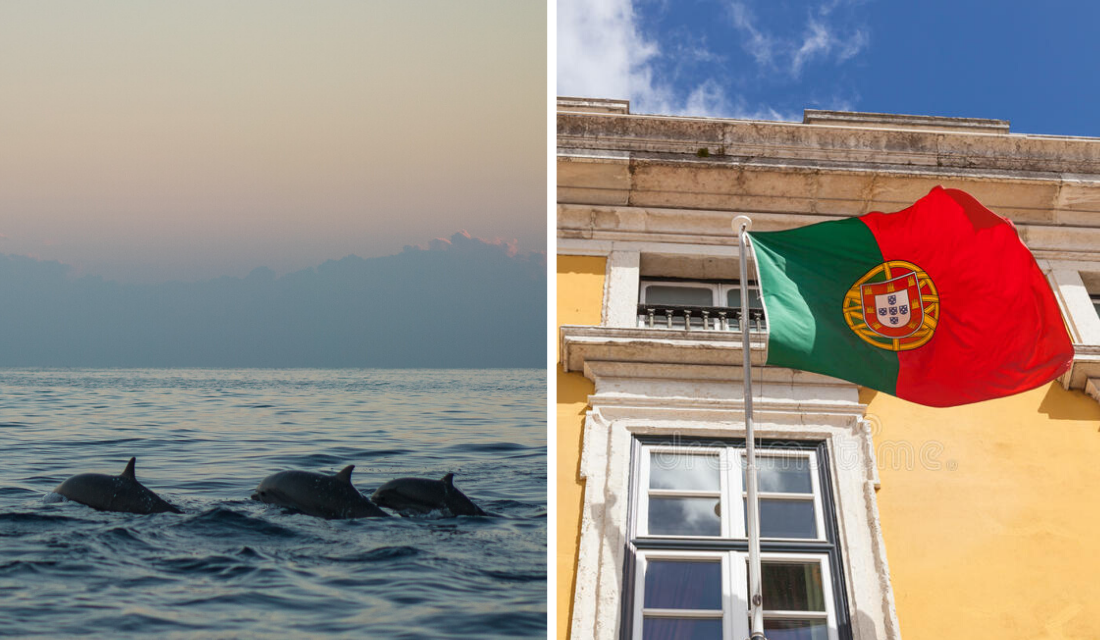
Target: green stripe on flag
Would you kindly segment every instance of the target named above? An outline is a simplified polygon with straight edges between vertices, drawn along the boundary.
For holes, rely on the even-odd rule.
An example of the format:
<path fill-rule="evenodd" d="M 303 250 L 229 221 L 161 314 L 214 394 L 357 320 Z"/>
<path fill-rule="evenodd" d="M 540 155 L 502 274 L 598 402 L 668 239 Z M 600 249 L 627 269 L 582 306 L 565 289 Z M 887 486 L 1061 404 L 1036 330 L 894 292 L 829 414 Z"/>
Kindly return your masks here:
<path fill-rule="evenodd" d="M 895 352 L 871 346 L 858 337 L 848 326 L 843 316 L 843 303 L 849 288 L 869 271 L 883 262 L 881 252 L 870 229 L 859 219 L 853 218 L 812 225 L 786 231 L 751 233 L 766 311 L 769 334 L 767 364 L 821 373 L 894 394 L 899 370 L 898 358 Z"/>

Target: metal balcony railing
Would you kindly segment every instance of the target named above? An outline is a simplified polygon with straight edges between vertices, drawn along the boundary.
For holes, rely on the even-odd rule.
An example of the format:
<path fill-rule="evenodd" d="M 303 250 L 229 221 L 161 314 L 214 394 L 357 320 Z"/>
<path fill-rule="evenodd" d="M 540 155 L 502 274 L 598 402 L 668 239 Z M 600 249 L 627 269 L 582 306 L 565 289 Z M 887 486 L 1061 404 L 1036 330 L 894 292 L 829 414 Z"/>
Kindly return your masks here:
<path fill-rule="evenodd" d="M 660 305 L 638 304 L 638 327 L 655 328 L 689 331 L 695 330 L 710 331 L 740 331 L 742 327 L 741 320 L 741 309 L 728 307 L 714 307 L 690 305 Z M 749 308 L 749 331 L 764 331 L 766 327 L 763 309 Z"/>

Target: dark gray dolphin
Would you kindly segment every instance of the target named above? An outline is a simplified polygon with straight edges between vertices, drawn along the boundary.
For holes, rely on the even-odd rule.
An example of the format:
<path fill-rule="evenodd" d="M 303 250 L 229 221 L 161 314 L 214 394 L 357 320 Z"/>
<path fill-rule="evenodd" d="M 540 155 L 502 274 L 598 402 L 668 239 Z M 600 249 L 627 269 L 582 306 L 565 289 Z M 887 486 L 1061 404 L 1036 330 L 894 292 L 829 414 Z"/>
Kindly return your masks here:
<path fill-rule="evenodd" d="M 108 511 L 147 514 L 166 512 L 183 513 L 179 509 L 165 501 L 137 481 L 135 475 L 135 458 L 131 457 L 123 473 L 117 476 L 94 473 L 79 474 L 69 478 L 52 490 L 68 499 L 102 511 Z"/>
<path fill-rule="evenodd" d="M 488 515 L 453 485 L 453 473 L 447 473 L 440 481 L 421 478 L 401 478 L 389 481 L 376 490 L 371 497 L 377 504 L 397 511 L 403 515 L 414 513 L 425 514 L 432 511 L 445 509 L 455 516 L 462 515 Z"/>
<path fill-rule="evenodd" d="M 276 473 L 264 478 L 250 498 L 314 516 L 329 519 L 340 519 L 374 517 L 388 517 L 388 515 L 355 489 L 351 483 L 351 475 L 354 465 L 349 465 L 335 475 L 293 470 Z"/>

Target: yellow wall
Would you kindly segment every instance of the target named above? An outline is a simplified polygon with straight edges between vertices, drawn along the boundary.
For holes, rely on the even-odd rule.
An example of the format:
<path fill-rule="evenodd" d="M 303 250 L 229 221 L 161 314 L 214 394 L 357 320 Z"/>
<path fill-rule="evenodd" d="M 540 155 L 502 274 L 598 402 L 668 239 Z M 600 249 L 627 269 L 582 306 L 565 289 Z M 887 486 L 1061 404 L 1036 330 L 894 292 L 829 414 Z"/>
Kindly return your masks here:
<path fill-rule="evenodd" d="M 902 636 L 908 640 L 931 638 L 974 638 L 1021 639 L 1100 638 L 1100 404 L 1080 392 L 1065 392 L 1056 382 L 1037 390 L 994 401 L 949 409 L 924 408 L 874 391 L 861 392 L 874 425 L 882 488 L 877 495 Z M 914 454 L 907 463 L 905 452 Z"/>
<path fill-rule="evenodd" d="M 594 392 L 593 384 L 579 373 L 565 373 L 559 362 L 557 369 L 557 508 L 558 512 L 557 551 L 558 592 L 557 597 L 558 637 L 563 639 L 568 638 L 571 618 L 584 485 L 578 478 L 584 419 L 588 396 Z M 604 258 L 569 256 L 557 256 L 557 325 L 596 325 L 600 323 L 606 263 Z"/>
<path fill-rule="evenodd" d="M 877 494 L 901 631 L 906 640 L 930 638 L 1100 639 L 1100 404 L 1079 392 L 1068 392 L 1056 383 L 1005 399 L 949 409 L 926 408 L 866 389 L 860 393 L 873 424 L 882 488 Z M 569 638 L 584 484 L 577 478 L 584 416 L 593 385 L 579 373 L 564 373 L 559 362 L 557 373 L 557 510 L 558 638 Z M 605 258 L 558 256 L 558 324 L 599 325 L 606 268 Z"/>

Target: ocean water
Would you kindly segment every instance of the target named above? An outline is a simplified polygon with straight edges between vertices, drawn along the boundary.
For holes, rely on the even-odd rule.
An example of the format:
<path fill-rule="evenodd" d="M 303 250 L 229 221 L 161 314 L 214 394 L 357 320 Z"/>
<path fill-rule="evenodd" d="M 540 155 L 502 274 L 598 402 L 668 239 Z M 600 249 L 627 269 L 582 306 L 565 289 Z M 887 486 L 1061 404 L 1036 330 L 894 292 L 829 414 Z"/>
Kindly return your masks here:
<path fill-rule="evenodd" d="M 321 637 L 386 638 L 497 638 L 546 636 L 546 372 L 539 370 L 208 370 L 193 369 L 24 370 L 0 371 L 0 636 L 212 638 Z M 332 473 L 354 463 L 353 484 L 366 496 L 388 479 L 409 476 L 436 478 L 454 471 L 455 485 L 493 517 L 322 520 L 249 500 L 252 491 L 264 476 L 287 468 Z M 143 515 L 99 512 L 50 493 L 65 478 L 82 472 L 120 473 L 131 456 L 136 456 L 136 479 L 186 513 Z"/>

